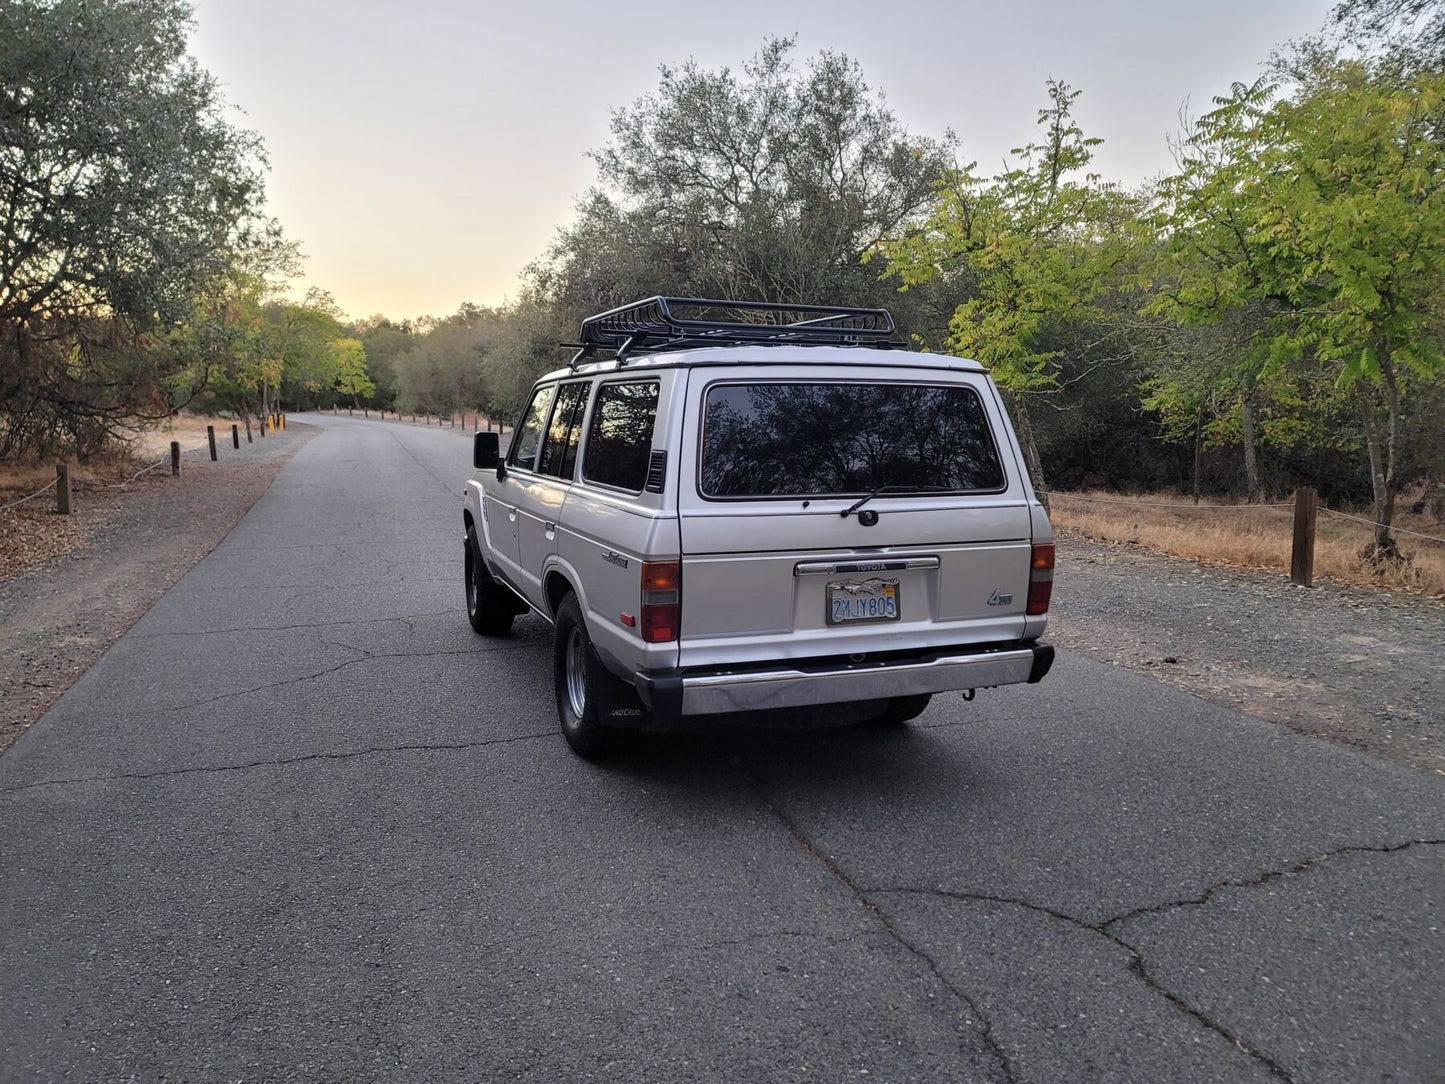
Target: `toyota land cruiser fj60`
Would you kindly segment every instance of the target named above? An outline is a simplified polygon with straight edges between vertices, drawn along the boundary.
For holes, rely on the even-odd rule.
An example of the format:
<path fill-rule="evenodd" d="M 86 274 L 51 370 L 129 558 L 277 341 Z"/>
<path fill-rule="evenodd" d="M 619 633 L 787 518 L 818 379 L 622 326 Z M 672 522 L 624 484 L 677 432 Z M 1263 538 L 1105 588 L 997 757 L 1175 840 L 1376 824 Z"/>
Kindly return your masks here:
<path fill-rule="evenodd" d="M 887 311 L 655 298 L 588 318 L 573 363 L 536 382 L 504 457 L 496 433 L 478 432 L 463 508 L 467 612 L 478 634 L 505 635 L 518 614 L 534 611 L 552 624 L 555 695 L 563 733 L 575 752 L 590 757 L 614 748 L 640 725 L 702 714 L 863 702 L 881 722 L 901 723 L 923 711 L 933 693 L 1040 681 L 1053 661 L 1053 648 L 1042 642 L 1053 577 L 1054 540 L 998 391 L 981 364 L 898 348 Z"/>

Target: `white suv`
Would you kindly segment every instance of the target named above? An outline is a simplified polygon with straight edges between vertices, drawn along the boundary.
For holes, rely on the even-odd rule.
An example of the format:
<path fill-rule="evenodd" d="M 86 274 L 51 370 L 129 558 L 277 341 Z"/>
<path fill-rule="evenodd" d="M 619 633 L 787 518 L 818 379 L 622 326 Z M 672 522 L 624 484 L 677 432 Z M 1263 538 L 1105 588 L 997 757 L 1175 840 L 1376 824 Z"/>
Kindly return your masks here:
<path fill-rule="evenodd" d="M 932 693 L 1039 681 L 1051 666 L 1054 648 L 1042 642 L 1055 562 L 1052 529 L 1029 483 L 1014 433 L 994 383 L 975 362 L 897 349 L 888 312 L 871 310 L 658 298 L 588 318 L 572 364 L 537 381 L 503 460 L 496 433 L 478 433 L 463 509 L 468 617 L 478 634 L 505 635 L 517 615 L 532 609 L 554 625 L 555 691 L 563 732 L 575 752 L 588 757 L 610 750 L 642 724 L 699 714 L 869 701 L 881 722 L 904 722 L 923 711 Z"/>

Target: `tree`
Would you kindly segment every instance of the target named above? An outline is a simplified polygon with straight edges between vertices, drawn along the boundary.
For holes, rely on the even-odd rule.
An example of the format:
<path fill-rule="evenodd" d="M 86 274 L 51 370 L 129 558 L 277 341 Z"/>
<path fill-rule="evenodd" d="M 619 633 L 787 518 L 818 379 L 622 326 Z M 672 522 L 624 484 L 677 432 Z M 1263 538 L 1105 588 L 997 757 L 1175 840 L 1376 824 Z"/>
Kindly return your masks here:
<path fill-rule="evenodd" d="M 331 366 L 335 372 L 335 389 L 351 401 L 353 406 L 359 406 L 361 398 L 369 398 L 376 392 L 376 386 L 367 373 L 365 348 L 360 340 L 352 338 L 339 338 L 328 343 Z"/>
<path fill-rule="evenodd" d="M 1094 325 L 1110 338 L 1098 299 L 1118 267 L 1137 252 L 1138 236 L 1134 203 L 1115 186 L 1085 171 L 1100 140 L 1085 137 L 1072 118 L 1072 104 L 1079 94 L 1060 81 L 1048 81 L 1049 106 L 1038 112 L 1044 139 L 1014 150 L 1015 163 L 994 178 L 978 177 L 975 164 L 949 171 L 938 187 L 930 216 L 920 226 L 883 239 L 875 249 L 889 261 L 884 276 L 900 278 L 905 290 L 933 281 L 948 268 L 964 263 L 968 271 L 970 296 L 956 306 L 949 324 L 948 351 L 986 363 L 998 384 L 1010 394 L 1033 484 L 1041 496 L 1047 492 L 1030 418 L 1030 398 L 1058 387 L 1063 350 L 1055 339 L 1063 325 Z"/>
<path fill-rule="evenodd" d="M 658 90 L 613 113 L 611 142 L 593 154 L 600 181 L 545 259 L 531 270 L 531 283 L 575 319 L 637 297 L 659 292 L 773 301 L 864 304 L 884 296 L 874 277 L 860 268 L 859 257 L 878 239 L 898 230 L 928 203 L 935 179 L 946 163 L 946 147 L 933 140 L 910 136 L 867 84 L 858 63 L 838 53 L 822 52 L 798 69 L 791 63 L 792 39 L 771 39 L 741 71 L 703 69 L 694 62 L 662 69 Z"/>
<path fill-rule="evenodd" d="M 258 137 L 225 123 L 216 83 L 185 54 L 189 7 L 180 0 L 11 0 L 0 6 L 0 456 L 50 445 L 66 433 L 73 448 L 109 433 L 127 411 L 163 409 L 158 392 L 167 358 L 153 349 L 173 322 L 190 317 L 197 293 L 226 273 L 234 252 L 264 238 L 272 227 L 260 218 L 263 161 Z"/>
<path fill-rule="evenodd" d="M 1368 449 L 1377 530 L 1371 553 L 1389 557 L 1397 552 L 1390 529 L 1399 488 L 1403 382 L 1409 373 L 1429 380 L 1441 368 L 1437 318 L 1445 267 L 1445 73 L 1426 71 L 1411 73 L 1315 51 L 1308 76 L 1291 95 L 1277 98 L 1269 85 L 1237 86 L 1191 132 L 1181 174 L 1170 183 L 1174 198 L 1169 226 L 1176 248 L 1194 248 L 1204 272 L 1182 274 L 1177 302 L 1206 317 L 1253 303 L 1269 306 L 1269 318 L 1251 359 L 1251 371 L 1265 376 L 1308 356 L 1333 367 L 1336 387 L 1356 394 Z"/>

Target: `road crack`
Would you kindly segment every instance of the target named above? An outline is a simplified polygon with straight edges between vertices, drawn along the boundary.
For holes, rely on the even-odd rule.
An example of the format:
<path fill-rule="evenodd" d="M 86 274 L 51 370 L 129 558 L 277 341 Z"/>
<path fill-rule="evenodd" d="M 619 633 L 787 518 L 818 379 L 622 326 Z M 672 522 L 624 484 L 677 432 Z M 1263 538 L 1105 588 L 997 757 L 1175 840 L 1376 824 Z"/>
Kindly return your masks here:
<path fill-rule="evenodd" d="M 1115 929 L 1138 916 L 1166 913 L 1179 908 L 1204 906 L 1219 892 L 1229 888 L 1250 889 L 1301 873 L 1331 859 L 1354 854 L 1392 854 L 1418 846 L 1439 846 L 1445 841 L 1436 839 L 1414 839 L 1397 844 L 1372 846 L 1354 845 L 1337 848 L 1304 860 L 1284 869 L 1274 870 L 1247 881 L 1220 881 L 1197 896 L 1139 908 L 1095 923 L 1024 898 L 914 886 L 856 887 L 844 880 L 866 902 L 878 896 L 897 895 L 931 896 L 968 903 L 982 903 L 1023 908 L 1104 938 L 1124 951 L 1128 958 L 1127 970 L 1149 990 L 1201 1024 L 1230 1042 L 1243 1053 L 1263 1065 L 1276 1077 L 1285 1081 L 1293 1079 L 1285 1068 L 1266 1054 L 1251 1047 L 1232 1029 L 1191 1004 L 1150 973 L 1143 952 Z M 876 911 L 879 905 L 870 902 Z"/>
<path fill-rule="evenodd" d="M 763 806 L 787 831 L 800 848 L 811 858 L 823 866 L 835 880 L 869 912 L 893 941 L 924 964 L 940 985 L 969 1011 L 973 1018 L 964 1021 L 969 1024 L 979 1023 L 983 1040 L 998 1066 L 1006 1084 L 1016 1084 L 1018 1078 L 1014 1064 L 994 1033 L 993 1023 L 972 997 L 948 978 L 939 964 L 928 952 L 905 937 L 895 926 L 885 911 L 830 858 L 819 850 L 788 815 L 767 796 L 758 780 L 747 776 Z"/>
<path fill-rule="evenodd" d="M 474 649 L 460 650 L 363 654 L 359 657 L 346 660 L 331 667 L 300 676 L 262 684 L 251 688 L 230 691 L 205 699 L 159 709 L 168 712 L 191 710 L 222 701 L 295 685 L 330 675 L 352 666 L 389 659 L 424 658 L 436 658 L 456 656 L 484 655 L 533 647 L 529 642 L 496 646 L 482 650 Z M 353 651 L 362 650 L 345 645 L 325 641 L 333 646 Z"/>
<path fill-rule="evenodd" d="M 297 765 L 325 761 L 343 761 L 370 756 L 417 752 L 448 752 L 499 746 L 550 738 L 556 732 L 550 729 L 544 732 L 501 738 L 450 743 L 412 743 L 372 747 L 353 751 L 308 754 L 285 758 L 264 759 L 234 764 L 198 766 L 154 771 L 78 777 L 39 781 L 0 789 L 0 794 L 11 794 L 40 788 L 122 781 L 140 781 L 199 774 L 218 774 Z"/>
<path fill-rule="evenodd" d="M 1252 880 L 1242 881 L 1227 880 L 1215 883 L 1198 896 L 1137 908 L 1105 920 L 1099 925 L 1100 930 L 1149 914 L 1162 914 L 1177 908 L 1205 906 L 1216 893 L 1230 888 L 1243 889 L 1256 888 L 1280 879 L 1301 873 L 1319 864 L 1336 858 L 1354 854 L 1391 854 L 1417 846 L 1437 846 L 1445 843 L 1443 839 L 1412 839 L 1399 844 L 1370 846 L 1364 845 L 1353 845 L 1341 847 L 1313 856 L 1284 869 L 1270 871 Z"/>

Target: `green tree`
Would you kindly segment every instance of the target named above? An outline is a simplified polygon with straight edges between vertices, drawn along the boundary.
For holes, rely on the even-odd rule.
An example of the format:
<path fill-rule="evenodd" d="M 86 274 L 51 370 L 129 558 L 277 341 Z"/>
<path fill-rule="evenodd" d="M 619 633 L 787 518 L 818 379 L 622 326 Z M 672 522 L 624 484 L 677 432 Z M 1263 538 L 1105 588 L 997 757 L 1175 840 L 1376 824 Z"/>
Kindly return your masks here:
<path fill-rule="evenodd" d="M 1282 98 L 1268 85 L 1236 86 L 1190 133 L 1180 175 L 1171 181 L 1172 209 L 1169 225 L 1176 250 L 1192 248 L 1195 258 L 1183 264 L 1174 304 L 1208 319 L 1244 305 L 1267 305 L 1270 316 L 1251 357 L 1253 371 L 1265 376 L 1307 357 L 1333 367 L 1336 387 L 1356 395 L 1368 450 L 1377 531 L 1372 553 L 1395 554 L 1391 525 L 1401 480 L 1402 385 L 1409 375 L 1430 380 L 1439 370 L 1438 312 L 1445 266 L 1445 75 L 1427 70 L 1404 76 L 1381 65 L 1315 52 L 1307 79 Z"/>
<path fill-rule="evenodd" d="M 978 176 L 975 164 L 949 171 L 937 190 L 930 216 L 919 226 L 882 240 L 875 250 L 889 261 L 884 276 L 900 278 L 905 290 L 931 282 L 948 269 L 966 266 L 970 295 L 951 314 L 946 349 L 986 364 L 999 385 L 1010 394 L 1031 476 L 1039 494 L 1047 493 L 1030 417 L 1030 400 L 1058 387 L 1065 350 L 1059 345 L 1059 330 L 1068 325 L 1094 327 L 1107 339 L 1116 335 L 1098 301 L 1122 263 L 1137 255 L 1140 237 L 1134 200 L 1086 169 L 1100 140 L 1084 136 L 1071 114 L 1078 93 L 1060 81 L 1048 81 L 1049 106 L 1038 112 L 1044 138 L 1013 151 L 1014 163 L 992 179 Z"/>
<path fill-rule="evenodd" d="M 377 389 L 367 372 L 365 347 L 360 340 L 352 338 L 340 338 L 331 341 L 328 346 L 332 367 L 336 373 L 335 382 L 336 390 L 351 401 L 353 406 L 360 406 L 360 399 L 371 397 Z"/>
<path fill-rule="evenodd" d="M 258 137 L 225 123 L 217 84 L 185 53 L 190 8 L 180 0 L 9 0 L 0 6 L 0 456 L 49 445 L 68 432 L 73 447 L 113 431 L 127 412 L 160 410 L 161 366 L 177 364 L 158 348 L 169 326 L 192 315 L 195 297 L 226 273 L 235 252 L 265 237 L 271 227 L 260 218 L 263 162 Z"/>

